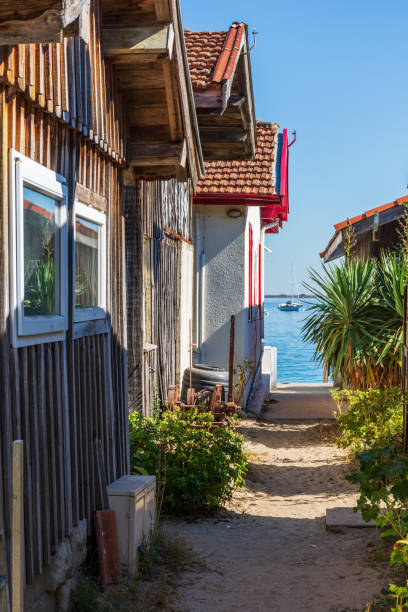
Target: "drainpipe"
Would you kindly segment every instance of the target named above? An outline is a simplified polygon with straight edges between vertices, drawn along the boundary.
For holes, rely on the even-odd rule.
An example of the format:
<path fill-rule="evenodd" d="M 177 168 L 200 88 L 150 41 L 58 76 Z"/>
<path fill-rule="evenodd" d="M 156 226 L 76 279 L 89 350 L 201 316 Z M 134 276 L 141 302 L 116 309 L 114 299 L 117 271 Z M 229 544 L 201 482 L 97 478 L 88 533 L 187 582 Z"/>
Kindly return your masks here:
<path fill-rule="evenodd" d="M 195 305 L 196 335 L 196 339 L 197 349 L 196 354 L 200 363 L 204 363 L 204 347 L 206 323 L 206 310 L 205 306 L 206 282 L 206 271 L 205 234 L 205 220 L 197 213 L 195 227 L 196 267 L 195 271 L 196 279 Z"/>
<path fill-rule="evenodd" d="M 261 369 L 263 356 L 264 352 L 264 343 L 262 342 L 261 354 L 260 355 L 255 372 L 252 379 L 248 397 L 245 403 L 245 409 L 248 406 L 253 396 L 255 389 L 255 383 L 258 378 Z M 261 268 L 263 273 L 264 269 L 264 239 L 266 230 L 277 227 L 279 224 L 279 218 L 275 218 L 275 220 L 261 228 L 261 244 L 262 264 Z M 262 278 L 264 281 L 264 274 L 262 274 Z M 263 287 L 263 281 L 262 283 L 262 289 Z"/>
<path fill-rule="evenodd" d="M 205 308 L 206 286 L 206 271 L 205 267 L 206 263 L 206 255 L 203 250 L 200 255 L 200 267 L 201 279 L 200 285 L 201 287 L 200 298 L 200 359 L 201 363 L 205 363 L 204 345 L 205 339 L 205 332 L 206 312 Z"/>

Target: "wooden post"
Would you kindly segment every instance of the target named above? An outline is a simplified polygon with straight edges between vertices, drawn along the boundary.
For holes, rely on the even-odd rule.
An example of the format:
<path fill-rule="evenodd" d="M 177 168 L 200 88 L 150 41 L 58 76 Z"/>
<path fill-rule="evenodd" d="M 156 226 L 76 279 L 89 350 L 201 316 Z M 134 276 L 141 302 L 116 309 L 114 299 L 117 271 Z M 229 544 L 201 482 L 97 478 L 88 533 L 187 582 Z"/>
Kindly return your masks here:
<path fill-rule="evenodd" d="M 234 366 L 234 354 L 235 346 L 234 348 L 235 340 L 235 316 L 231 314 L 230 327 L 230 340 L 229 363 L 229 376 L 228 399 L 229 403 L 234 401 L 233 394 L 233 388 Z"/>
<path fill-rule="evenodd" d="M 12 573 L 12 612 L 23 612 L 24 608 L 24 528 L 23 505 L 24 496 L 23 485 L 23 477 L 24 463 L 23 454 L 24 442 L 20 440 L 13 441 L 12 472 Z"/>
<path fill-rule="evenodd" d="M 190 318 L 189 323 L 189 352 L 190 362 L 189 367 L 190 365 L 190 372 L 189 387 L 191 390 L 192 386 L 192 352 L 193 348 L 192 341 L 192 323 Z"/>
<path fill-rule="evenodd" d="M 408 389 L 407 370 L 408 366 L 407 361 L 407 323 L 408 293 L 408 288 L 406 285 L 404 288 L 403 313 L 403 338 L 402 361 L 401 384 L 404 395 L 403 406 L 403 445 L 404 453 L 407 454 L 408 450 L 408 427 L 407 402 L 405 398 Z"/>

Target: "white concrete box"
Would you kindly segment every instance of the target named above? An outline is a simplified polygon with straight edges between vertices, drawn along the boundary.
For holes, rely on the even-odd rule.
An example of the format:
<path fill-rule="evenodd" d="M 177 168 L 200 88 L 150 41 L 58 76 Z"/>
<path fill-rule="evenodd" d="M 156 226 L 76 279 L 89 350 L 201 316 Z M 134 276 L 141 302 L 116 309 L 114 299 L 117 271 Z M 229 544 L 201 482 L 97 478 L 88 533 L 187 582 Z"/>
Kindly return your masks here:
<path fill-rule="evenodd" d="M 128 570 L 131 576 L 137 575 L 138 569 L 138 547 L 149 538 L 154 524 L 156 503 L 156 476 L 139 476 L 125 475 L 112 483 L 107 487 L 110 509 L 115 511 L 121 562 Z"/>
<path fill-rule="evenodd" d="M 264 352 L 262 362 L 262 374 L 269 375 L 270 379 L 269 392 L 276 388 L 277 384 L 277 348 L 269 346 L 264 346 Z"/>

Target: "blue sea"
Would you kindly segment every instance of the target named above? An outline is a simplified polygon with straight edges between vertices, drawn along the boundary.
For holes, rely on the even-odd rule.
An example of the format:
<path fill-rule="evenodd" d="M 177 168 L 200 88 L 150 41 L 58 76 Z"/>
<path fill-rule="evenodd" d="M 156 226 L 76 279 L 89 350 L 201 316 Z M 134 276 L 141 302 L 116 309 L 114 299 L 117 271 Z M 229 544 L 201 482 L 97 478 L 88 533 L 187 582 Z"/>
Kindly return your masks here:
<path fill-rule="evenodd" d="M 307 316 L 307 305 L 304 301 L 304 311 L 292 312 L 285 312 L 278 309 L 279 304 L 286 301 L 286 298 L 269 299 L 265 298 L 265 311 L 270 314 L 264 318 L 265 336 L 265 344 L 277 347 L 278 382 L 323 382 L 323 367 L 313 361 L 314 347 L 303 342 L 301 332 L 304 320 Z"/>

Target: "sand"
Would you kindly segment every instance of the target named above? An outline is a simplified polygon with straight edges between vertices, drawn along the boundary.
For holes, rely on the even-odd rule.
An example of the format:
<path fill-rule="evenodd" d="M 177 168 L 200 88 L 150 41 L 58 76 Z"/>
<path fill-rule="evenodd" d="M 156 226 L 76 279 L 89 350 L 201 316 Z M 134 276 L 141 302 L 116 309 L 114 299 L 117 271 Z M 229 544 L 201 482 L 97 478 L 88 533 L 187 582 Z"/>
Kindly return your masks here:
<path fill-rule="evenodd" d="M 379 533 L 374 529 L 346 529 L 341 533 L 331 533 L 325 529 L 325 509 L 340 506 L 352 507 L 357 497 L 355 488 L 343 478 L 352 469 L 345 452 L 335 447 L 335 423 L 314 421 L 270 422 L 273 406 L 268 407 L 261 420 L 243 420 L 239 429 L 246 439 L 246 449 L 250 454 L 250 465 L 245 488 L 236 492 L 225 510 L 216 517 L 198 522 L 166 521 L 167 532 L 188 541 L 198 557 L 204 561 L 208 570 L 186 573 L 180 578 L 175 606 L 177 610 L 192 612 L 270 611 L 289 612 L 318 612 L 362 610 L 387 583 L 386 562 L 377 564 L 370 562 L 370 553 L 380 545 Z"/>

